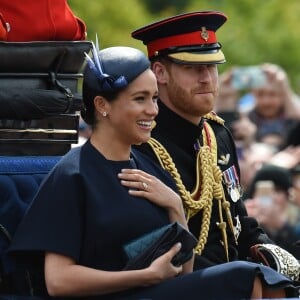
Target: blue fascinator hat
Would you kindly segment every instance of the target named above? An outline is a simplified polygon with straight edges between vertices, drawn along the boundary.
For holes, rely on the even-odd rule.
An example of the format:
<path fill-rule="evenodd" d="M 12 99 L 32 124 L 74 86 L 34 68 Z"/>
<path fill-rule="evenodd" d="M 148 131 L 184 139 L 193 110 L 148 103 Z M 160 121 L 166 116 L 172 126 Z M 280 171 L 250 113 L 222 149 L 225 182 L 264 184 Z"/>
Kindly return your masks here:
<path fill-rule="evenodd" d="M 82 114 L 83 119 L 89 124 L 93 123 L 94 106 L 93 102 L 94 96 L 101 95 L 110 100 L 116 96 L 118 92 L 126 88 L 133 80 L 150 67 L 150 62 L 147 56 L 141 51 L 135 48 L 120 46 L 111 47 L 100 50 L 97 41 L 95 46 L 93 43 L 92 52 L 90 56 L 86 54 L 87 64 L 84 71 L 83 86 L 83 92 L 84 110 Z"/>

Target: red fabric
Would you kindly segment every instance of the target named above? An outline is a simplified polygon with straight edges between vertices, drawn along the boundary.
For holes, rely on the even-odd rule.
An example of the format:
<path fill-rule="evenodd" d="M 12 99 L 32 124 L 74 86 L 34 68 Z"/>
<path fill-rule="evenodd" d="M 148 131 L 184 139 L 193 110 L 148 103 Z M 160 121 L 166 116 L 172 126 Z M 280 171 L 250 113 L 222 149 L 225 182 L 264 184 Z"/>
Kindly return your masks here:
<path fill-rule="evenodd" d="M 74 15 L 66 0 L 26 0 L 20 1 L 4 0 L 0 0 L 0 12 L 1 12 L 5 22 L 9 23 L 10 30 L 7 34 L 7 41 L 23 42 L 28 41 L 61 40 L 84 40 L 86 37 L 86 27 L 85 23 Z"/>
<path fill-rule="evenodd" d="M 0 41 L 4 41 L 7 40 L 7 34 L 6 25 L 3 17 L 1 13 L 0 14 Z"/>
<path fill-rule="evenodd" d="M 207 44 L 216 43 L 217 41 L 216 36 L 214 31 L 211 31 L 207 30 L 208 36 L 207 40 L 204 39 L 201 35 L 201 31 L 199 30 L 200 31 L 186 33 L 177 35 L 174 35 L 158 39 L 152 41 L 147 44 L 148 54 L 149 58 L 150 57 L 154 56 L 156 51 L 158 51 L 172 47 L 186 46 L 195 45 Z"/>

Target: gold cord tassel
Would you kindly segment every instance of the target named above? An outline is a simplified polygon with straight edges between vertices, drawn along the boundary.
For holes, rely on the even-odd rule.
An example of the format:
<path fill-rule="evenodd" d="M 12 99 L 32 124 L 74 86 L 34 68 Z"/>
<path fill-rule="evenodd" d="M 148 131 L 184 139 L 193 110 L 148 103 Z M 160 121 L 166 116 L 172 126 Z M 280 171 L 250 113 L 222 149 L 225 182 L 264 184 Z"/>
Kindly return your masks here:
<path fill-rule="evenodd" d="M 222 244 L 224 248 L 227 260 L 229 260 L 228 253 L 228 244 L 226 228 L 226 223 L 223 219 L 223 209 L 225 209 L 227 221 L 232 232 L 234 230 L 230 210 L 230 204 L 225 198 L 222 182 L 222 173 L 220 169 L 217 165 L 217 145 L 214 133 L 210 126 L 206 122 L 204 123 L 206 130 L 203 129 L 203 145 L 200 149 L 197 156 L 196 171 L 196 186 L 192 194 L 188 191 L 187 191 L 182 181 L 179 173 L 170 155 L 163 145 L 153 138 L 148 141 L 162 167 L 168 171 L 175 181 L 183 202 L 184 207 L 187 220 L 202 210 L 202 219 L 198 242 L 197 246 L 195 248 L 195 253 L 201 255 L 207 241 L 211 218 L 213 199 L 217 200 L 219 204 L 219 221 L 217 225 L 221 231 L 222 237 Z"/>

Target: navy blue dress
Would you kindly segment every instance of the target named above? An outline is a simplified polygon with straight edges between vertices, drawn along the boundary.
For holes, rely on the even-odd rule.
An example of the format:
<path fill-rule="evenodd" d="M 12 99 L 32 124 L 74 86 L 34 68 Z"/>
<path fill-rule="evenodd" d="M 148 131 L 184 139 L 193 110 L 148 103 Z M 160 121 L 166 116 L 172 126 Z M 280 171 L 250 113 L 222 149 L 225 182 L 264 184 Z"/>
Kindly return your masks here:
<path fill-rule="evenodd" d="M 122 270 L 126 263 L 126 258 L 121 247 L 129 241 L 168 223 L 168 215 L 165 210 L 140 197 L 135 197 L 128 194 L 128 188 L 122 186 L 117 176 L 122 168 L 138 168 L 156 176 L 175 190 L 175 186 L 169 175 L 141 153 L 132 151 L 132 159 L 125 161 L 114 161 L 106 160 L 88 141 L 85 145 L 71 150 L 53 169 L 41 186 L 39 191 L 28 210 L 15 235 L 10 251 L 14 254 L 24 255 L 24 259 L 42 257 L 45 251 L 55 252 L 71 257 L 80 265 L 110 271 L 117 271 Z M 193 273 L 168 280 L 163 283 L 150 287 L 133 289 L 119 293 L 95 297 L 99 299 L 195 299 L 195 294 L 204 299 L 246 299 L 250 297 L 254 275 L 259 272 L 268 284 L 280 287 L 291 285 L 290 280 L 269 268 L 248 262 L 233 262 L 200 270 Z"/>

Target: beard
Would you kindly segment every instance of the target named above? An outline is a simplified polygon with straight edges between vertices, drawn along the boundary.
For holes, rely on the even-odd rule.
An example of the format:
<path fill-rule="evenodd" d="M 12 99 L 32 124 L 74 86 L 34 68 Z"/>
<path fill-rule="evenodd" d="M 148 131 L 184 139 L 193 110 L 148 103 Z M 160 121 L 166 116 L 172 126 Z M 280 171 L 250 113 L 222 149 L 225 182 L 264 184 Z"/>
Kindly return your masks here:
<path fill-rule="evenodd" d="M 209 89 L 209 86 L 197 87 L 189 90 L 185 89 L 178 85 L 173 78 L 169 81 L 168 92 L 169 100 L 170 102 L 177 112 L 180 111 L 187 115 L 191 115 L 195 117 L 201 117 L 213 110 L 214 104 L 215 93 L 211 93 L 212 89 Z M 200 94 L 205 91 L 210 91 L 210 94 Z"/>

